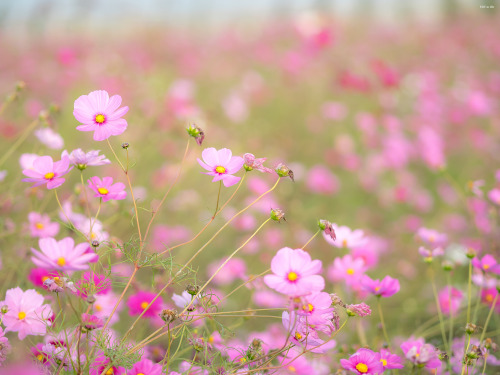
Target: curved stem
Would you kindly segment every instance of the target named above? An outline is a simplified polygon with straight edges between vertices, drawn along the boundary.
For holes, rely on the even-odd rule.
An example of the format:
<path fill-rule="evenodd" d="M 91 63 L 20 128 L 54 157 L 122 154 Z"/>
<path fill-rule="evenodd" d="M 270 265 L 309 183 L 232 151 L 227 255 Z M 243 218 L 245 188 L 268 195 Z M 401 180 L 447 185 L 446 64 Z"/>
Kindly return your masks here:
<path fill-rule="evenodd" d="M 321 229 L 318 229 L 317 231 L 301 248 L 302 249 L 304 250 L 307 245 L 321 232 Z"/>
<path fill-rule="evenodd" d="M 380 299 L 382 298 L 379 295 L 377 298 L 377 303 L 379 315 L 381 323 L 384 336 L 385 339 L 390 350 L 390 342 L 386 329 L 386 327 L 383 315 Z"/>

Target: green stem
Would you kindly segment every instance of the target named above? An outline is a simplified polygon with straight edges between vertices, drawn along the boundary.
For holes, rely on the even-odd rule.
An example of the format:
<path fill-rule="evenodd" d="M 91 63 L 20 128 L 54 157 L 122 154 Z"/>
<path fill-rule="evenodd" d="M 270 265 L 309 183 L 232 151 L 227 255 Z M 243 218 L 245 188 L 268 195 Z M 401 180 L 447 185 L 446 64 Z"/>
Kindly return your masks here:
<path fill-rule="evenodd" d="M 482 333 L 480 339 L 480 343 L 482 342 L 486 333 L 489 322 L 492 316 L 494 310 L 500 293 L 497 293 L 493 301 L 486 320 Z"/>
<path fill-rule="evenodd" d="M 432 265 L 429 265 L 429 270 L 431 281 L 434 296 L 439 318 L 442 337 L 444 347 L 446 352 L 449 352 L 447 340 L 445 332 L 445 330 L 442 311 L 439 302 L 437 290 L 435 280 L 434 274 L 434 270 L 432 269 Z"/>
<path fill-rule="evenodd" d="M 219 188 L 218 193 L 216 207 L 215 211 L 214 216 L 217 214 L 218 210 L 219 203 L 221 190 L 222 184 L 222 180 L 220 180 Z"/>
<path fill-rule="evenodd" d="M 381 298 L 379 295 L 377 298 L 377 303 L 379 315 L 381 323 L 384 336 L 384 337 L 389 348 L 390 348 L 390 341 L 386 330 L 386 326 L 384 320 L 381 304 L 380 300 Z"/>

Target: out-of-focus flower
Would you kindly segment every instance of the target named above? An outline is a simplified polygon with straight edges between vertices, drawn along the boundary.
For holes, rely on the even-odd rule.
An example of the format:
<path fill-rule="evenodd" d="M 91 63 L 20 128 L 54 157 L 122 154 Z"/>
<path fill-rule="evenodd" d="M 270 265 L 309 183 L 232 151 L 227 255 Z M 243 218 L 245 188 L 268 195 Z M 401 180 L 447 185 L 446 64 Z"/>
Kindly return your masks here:
<path fill-rule="evenodd" d="M 89 268 L 88 262 L 96 262 L 99 256 L 91 250 L 88 243 L 81 243 L 75 246 L 74 240 L 70 237 L 67 237 L 57 242 L 54 238 L 44 238 L 39 240 L 40 252 L 31 247 L 33 255 L 31 259 L 38 266 L 47 269 L 52 269 L 66 271 L 84 270 Z"/>
<path fill-rule="evenodd" d="M 371 315 L 371 307 L 364 303 L 359 303 L 361 304 L 354 304 L 346 305 L 345 307 L 348 314 L 348 315 L 352 315 L 356 316 L 363 317 Z"/>
<path fill-rule="evenodd" d="M 243 156 L 245 170 L 249 171 L 253 170 L 257 170 L 264 173 L 272 173 L 275 172 L 271 169 L 263 166 L 263 163 L 268 159 L 264 158 L 255 158 L 254 154 L 249 153 L 245 153 Z"/>
<path fill-rule="evenodd" d="M 129 297 L 127 304 L 129 308 L 129 314 L 133 316 L 136 315 L 140 315 L 148 306 L 153 300 L 156 296 L 156 293 L 148 292 L 144 291 L 140 291 L 135 294 Z M 146 311 L 143 315 L 143 317 L 148 317 L 152 318 L 156 317 L 162 308 L 163 302 L 159 296 L 151 305 Z"/>
<path fill-rule="evenodd" d="M 435 369 L 441 367 L 441 362 L 437 354 L 436 349 L 432 344 L 426 344 L 423 338 L 416 339 L 410 338 L 410 339 L 402 343 L 400 347 L 404 353 L 406 358 L 416 365 L 424 367 L 428 369 Z"/>
<path fill-rule="evenodd" d="M 52 315 L 52 311 L 49 305 L 43 305 L 44 299 L 42 295 L 32 289 L 25 291 L 18 287 L 7 290 L 5 300 L 0 302 L 0 306 L 7 305 L 8 311 L 3 316 L 2 321 L 6 328 L 6 332 L 18 332 L 19 339 L 22 340 L 28 335 L 46 335 L 46 326 L 51 325 L 49 319 Z"/>
<path fill-rule="evenodd" d="M 115 95 L 110 98 L 108 93 L 104 90 L 92 91 L 87 95 L 83 95 L 74 101 L 74 110 L 73 115 L 82 125 L 77 126 L 77 130 L 84 131 L 94 131 L 93 139 L 97 141 L 103 141 L 114 135 L 120 135 L 125 131 L 128 125 L 126 120 L 122 118 L 129 110 L 128 106 L 120 107 L 122 100 L 121 95 Z"/>
<path fill-rule="evenodd" d="M 83 272 L 82 279 L 76 282 L 76 286 L 78 289 L 78 293 L 81 297 L 85 298 L 89 295 L 100 294 L 107 294 L 111 289 L 111 280 L 104 275 L 91 272 Z"/>
<path fill-rule="evenodd" d="M 146 358 L 143 358 L 132 367 L 132 369 L 127 372 L 127 375 L 161 375 L 162 373 L 162 365 L 153 363 L 152 361 Z"/>
<path fill-rule="evenodd" d="M 111 360 L 104 355 L 100 353 L 90 365 L 90 375 L 100 375 L 107 369 L 111 362 Z M 126 375 L 126 369 L 122 367 L 111 366 L 106 372 L 113 375 Z"/>
<path fill-rule="evenodd" d="M 104 326 L 104 321 L 100 318 L 95 315 L 87 314 L 85 313 L 81 315 L 82 325 L 82 331 L 88 332 L 96 329 L 101 328 Z"/>
<path fill-rule="evenodd" d="M 80 170 L 84 170 L 89 166 L 100 166 L 110 164 L 110 160 L 105 157 L 105 155 L 99 155 L 100 150 L 92 150 L 86 153 L 79 148 L 74 150 L 69 154 L 65 149 L 63 152 L 61 157 L 67 156 L 69 157 L 70 163 L 76 167 Z"/>
<path fill-rule="evenodd" d="M 402 362 L 402 358 L 395 354 L 392 354 L 389 350 L 385 349 L 381 349 L 380 354 L 380 362 L 382 363 L 384 371 L 386 370 L 395 369 L 399 369 L 404 368 L 404 366 Z"/>
<path fill-rule="evenodd" d="M 195 139 L 198 145 L 201 146 L 203 141 L 205 137 L 205 134 L 202 129 L 194 125 L 190 125 L 187 129 L 188 134 Z"/>
<path fill-rule="evenodd" d="M 33 164 L 36 159 L 40 157 L 40 156 L 36 154 L 25 153 L 23 154 L 22 154 L 19 160 L 19 163 L 22 169 L 33 169 Z"/>
<path fill-rule="evenodd" d="M 65 289 L 69 289 L 72 293 L 77 293 L 77 289 L 74 287 L 74 283 L 68 280 L 68 278 L 64 277 L 54 276 L 56 277 L 50 277 L 46 279 L 43 283 L 43 284 L 49 291 L 57 293 L 61 293 L 65 291 Z"/>
<path fill-rule="evenodd" d="M 339 186 L 338 180 L 336 177 L 328 168 L 321 165 L 317 165 L 310 169 L 306 179 L 307 188 L 314 193 L 328 195 L 334 194 L 338 190 Z"/>
<path fill-rule="evenodd" d="M 361 284 L 363 289 L 378 297 L 389 297 L 393 295 L 399 291 L 400 287 L 399 281 L 389 276 L 385 276 L 381 281 L 379 279 L 373 280 L 369 276 L 365 275 L 361 279 Z"/>
<path fill-rule="evenodd" d="M 469 181 L 468 184 L 468 188 L 472 193 L 478 197 L 483 197 L 484 195 L 483 191 L 481 189 L 484 185 L 485 184 L 484 180 L 476 180 L 474 181 Z"/>
<path fill-rule="evenodd" d="M 433 258 L 435 257 L 442 256 L 444 255 L 444 251 L 441 247 L 437 247 L 432 250 L 429 250 L 424 247 L 420 246 L 418 251 L 421 256 L 424 257 L 425 262 L 432 262 Z"/>
<path fill-rule="evenodd" d="M 336 247 L 341 248 L 353 248 L 363 246 L 367 240 L 365 236 L 363 231 L 359 229 L 353 230 L 346 226 L 339 226 L 332 222 L 332 227 L 336 235 L 336 239 L 335 241 L 331 238 L 332 237 L 323 232 L 323 236 L 327 242 Z"/>
<path fill-rule="evenodd" d="M 239 177 L 233 176 L 233 174 L 238 172 L 242 167 L 244 163 L 243 157 L 233 156 L 231 150 L 225 148 L 218 150 L 214 148 L 207 148 L 202 153 L 203 161 L 198 159 L 199 164 L 208 171 L 203 173 L 209 175 L 214 176 L 212 182 L 214 182 L 222 180 L 224 186 L 228 187 L 238 183 L 241 178 Z"/>
<path fill-rule="evenodd" d="M 340 362 L 343 368 L 356 374 L 365 375 L 373 375 L 378 374 L 383 372 L 384 370 L 383 366 L 381 362 L 381 358 L 380 354 L 373 351 L 369 349 L 361 348 L 347 359 L 341 359 Z"/>
<path fill-rule="evenodd" d="M 59 223 L 50 221 L 50 217 L 46 214 L 42 214 L 35 212 L 30 212 L 28 215 L 29 227 L 31 234 L 31 236 L 36 237 L 44 238 L 45 237 L 54 237 L 58 234 L 60 226 Z"/>
<path fill-rule="evenodd" d="M 32 188 L 46 184 L 48 189 L 53 189 L 62 185 L 66 179 L 61 177 L 68 173 L 73 167 L 69 167 L 69 157 L 63 157 L 60 161 L 56 162 L 49 156 L 43 156 L 36 158 L 33 162 L 33 169 L 24 169 L 23 172 L 28 178 L 23 179 L 24 182 L 33 182 Z"/>
<path fill-rule="evenodd" d="M 266 275 L 263 280 L 269 287 L 281 293 L 294 297 L 305 295 L 323 290 L 325 284 L 322 276 L 318 275 L 321 271 L 323 263 L 319 260 L 312 260 L 309 254 L 299 248 L 295 250 L 285 247 L 277 252 L 271 262 L 271 269 L 274 275 Z"/>
<path fill-rule="evenodd" d="M 5 337 L 5 333 L 3 329 L 0 326 L 0 365 L 6 360 L 7 356 L 10 352 L 11 350 L 11 346 L 7 337 Z"/>
<path fill-rule="evenodd" d="M 95 176 L 88 180 L 87 181 L 90 188 L 96 193 L 93 197 L 99 197 L 105 202 L 111 200 L 122 200 L 126 198 L 127 194 L 125 190 L 125 185 L 120 182 L 113 184 L 113 177 L 105 177 L 101 180 L 99 177 Z"/>
<path fill-rule="evenodd" d="M 488 193 L 488 197 L 491 201 L 497 205 L 500 205 L 500 189 L 495 188 L 495 189 L 490 190 Z"/>
<path fill-rule="evenodd" d="M 174 293 L 172 297 L 173 302 L 174 301 L 175 305 L 179 307 L 184 309 L 187 305 L 190 305 L 188 311 L 192 311 L 194 310 L 197 303 L 197 299 L 195 299 L 192 303 L 193 297 L 188 291 L 183 291 L 181 295 L 179 295 Z"/>
<path fill-rule="evenodd" d="M 463 298 L 463 293 L 459 290 L 449 286 L 444 288 L 439 292 L 438 297 L 439 302 L 441 310 L 442 310 L 443 314 L 448 315 L 450 314 L 455 315 L 459 309 L 461 302 Z"/>
<path fill-rule="evenodd" d="M 51 149 L 61 149 L 64 145 L 64 141 L 60 134 L 57 133 L 50 128 L 46 127 L 45 128 L 41 128 L 34 131 L 34 133 L 38 140 L 46 146 Z"/>
<path fill-rule="evenodd" d="M 422 227 L 420 228 L 419 228 L 416 234 L 419 239 L 428 244 L 437 247 L 445 245 L 448 239 L 446 234 L 442 233 L 439 232 L 435 230 Z"/>
<path fill-rule="evenodd" d="M 482 302 L 491 307 L 496 298 L 495 308 L 497 312 L 500 312 L 500 300 L 499 293 L 497 287 L 492 287 L 494 288 L 483 289 L 481 293 L 481 298 Z"/>
<path fill-rule="evenodd" d="M 335 258 L 333 263 L 328 269 L 328 276 L 330 280 L 335 281 L 345 281 L 346 285 L 353 286 L 359 285 L 360 280 L 366 270 L 366 266 L 363 260 L 359 258 L 354 258 L 349 254 L 348 254 L 341 258 L 339 257 Z"/>
<path fill-rule="evenodd" d="M 472 265 L 476 268 L 481 270 L 485 272 L 489 272 L 495 274 L 500 274 L 500 265 L 496 260 L 494 256 L 490 254 L 485 254 L 481 260 L 477 257 L 476 257 L 472 259 Z"/>

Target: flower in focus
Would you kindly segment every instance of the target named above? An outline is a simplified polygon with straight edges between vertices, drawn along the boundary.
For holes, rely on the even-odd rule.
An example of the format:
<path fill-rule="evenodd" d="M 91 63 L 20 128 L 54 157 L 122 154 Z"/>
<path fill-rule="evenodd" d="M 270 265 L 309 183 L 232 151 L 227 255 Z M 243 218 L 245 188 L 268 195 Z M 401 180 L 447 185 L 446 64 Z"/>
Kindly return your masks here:
<path fill-rule="evenodd" d="M 198 159 L 199 164 L 208 171 L 203 174 L 214 176 L 212 182 L 214 182 L 222 180 L 224 186 L 229 187 L 239 182 L 241 178 L 232 175 L 242 168 L 244 162 L 243 158 L 236 156 L 233 157 L 231 150 L 225 148 L 218 150 L 214 148 L 206 148 L 202 153 L 203 161 Z"/>
<path fill-rule="evenodd" d="M 447 241 L 447 235 L 443 233 L 439 233 L 439 232 L 435 230 L 422 227 L 420 228 L 419 228 L 416 235 L 420 239 L 424 242 L 435 247 L 443 246 Z"/>
<path fill-rule="evenodd" d="M 21 180 L 25 182 L 33 182 L 32 188 L 46 184 L 48 189 L 53 189 L 59 187 L 65 182 L 65 178 L 61 177 L 69 172 L 72 168 L 69 167 L 69 157 L 63 157 L 60 161 L 56 162 L 49 156 L 43 156 L 36 158 L 33 162 L 33 169 L 24 169 L 22 173 L 29 177 Z"/>
<path fill-rule="evenodd" d="M 385 276 L 381 281 L 379 279 L 373 280 L 368 275 L 364 275 L 361 279 L 361 284 L 363 289 L 371 293 L 376 296 L 381 297 L 389 297 L 393 295 L 399 291 L 400 287 L 399 281 L 389 276 Z"/>
<path fill-rule="evenodd" d="M 110 98 L 108 93 L 104 90 L 92 91 L 87 95 L 83 95 L 74 101 L 74 110 L 73 115 L 82 125 L 77 126 L 76 130 L 85 131 L 94 131 L 93 139 L 97 141 L 102 141 L 107 139 L 113 135 L 121 135 L 126 129 L 128 124 L 126 120 L 122 118 L 128 111 L 128 106 L 120 107 L 122 100 L 121 96 L 115 95 Z"/>
<path fill-rule="evenodd" d="M 144 358 L 143 359 L 135 364 L 134 365 L 131 370 L 127 371 L 127 375 L 162 375 L 162 365 L 153 363 L 151 360 Z"/>
<path fill-rule="evenodd" d="M 410 338 L 410 339 L 402 343 L 400 347 L 404 353 L 406 358 L 416 365 L 432 369 L 438 368 L 442 365 L 434 346 L 430 344 L 426 344 L 423 338 L 416 339 Z"/>
<path fill-rule="evenodd" d="M 312 260 L 309 254 L 301 249 L 294 250 L 290 248 L 286 247 L 278 251 L 271 261 L 271 269 L 274 274 L 265 276 L 264 281 L 267 286 L 281 293 L 294 297 L 301 296 L 316 292 L 322 291 L 325 284 L 323 277 L 317 274 L 321 272 L 322 266 L 321 260 Z"/>
<path fill-rule="evenodd" d="M 327 235 L 324 231 L 323 236 L 327 242 L 334 246 L 338 248 L 353 248 L 363 246 L 366 242 L 366 238 L 363 231 L 359 229 L 352 230 L 346 226 L 338 226 L 337 224 L 331 223 L 332 227 L 336 235 L 336 240 L 334 241 L 331 236 Z"/>
<path fill-rule="evenodd" d="M 41 128 L 34 131 L 34 133 L 38 140 L 46 146 L 51 149 L 61 149 L 64 145 L 64 141 L 62 137 L 57 133 L 50 128 L 46 127 L 45 128 Z"/>
<path fill-rule="evenodd" d="M 129 308 L 129 314 L 132 316 L 136 315 L 140 315 L 148 306 L 151 302 L 156 297 L 156 293 L 140 291 L 139 292 L 129 297 L 127 304 Z M 146 311 L 143 315 L 143 317 L 148 317 L 153 318 L 157 316 L 162 309 L 163 304 L 162 300 L 159 296 L 151 305 Z"/>
<path fill-rule="evenodd" d="M 451 313 L 451 314 L 455 315 L 459 309 L 461 302 L 463 298 L 463 293 L 459 290 L 455 288 L 445 287 L 439 292 L 438 297 L 440 307 L 443 313 L 447 315 Z"/>
<path fill-rule="evenodd" d="M 481 260 L 480 258 L 476 257 L 472 259 L 472 265 L 476 268 L 481 270 L 485 272 L 490 272 L 494 274 L 500 274 L 500 265 L 496 260 L 494 256 L 490 254 L 485 254 Z"/>
<path fill-rule="evenodd" d="M 380 354 L 380 360 L 383 366 L 384 371 L 386 370 L 395 369 L 399 369 L 404 368 L 404 366 L 402 362 L 402 360 L 398 355 L 394 354 L 392 354 L 389 350 L 385 349 L 381 349 Z"/>
<path fill-rule="evenodd" d="M 50 217 L 46 214 L 40 214 L 36 212 L 30 212 L 28 215 L 29 227 L 32 237 L 38 237 L 42 238 L 47 237 L 53 237 L 57 235 L 60 227 L 58 222 L 50 222 Z"/>
<path fill-rule="evenodd" d="M 347 359 L 341 359 L 340 362 L 343 368 L 354 373 L 359 374 L 373 375 L 378 374 L 383 372 L 384 370 L 379 353 L 374 352 L 369 349 L 361 348 Z"/>
<path fill-rule="evenodd" d="M 2 321 L 6 328 L 5 332 L 18 332 L 19 339 L 22 340 L 28 335 L 46 335 L 46 326 L 51 324 L 48 319 L 52 316 L 52 311 L 49 305 L 43 305 L 44 299 L 42 295 L 32 289 L 25 291 L 18 287 L 7 290 L 5 300 L 0 302 L 0 306 L 7 305 L 8 310 L 3 316 Z"/>
<path fill-rule="evenodd" d="M 255 158 L 254 154 L 249 153 L 245 153 L 243 156 L 245 170 L 249 171 L 253 170 L 257 170 L 264 173 L 272 173 L 275 172 L 271 169 L 263 166 L 263 164 L 266 160 L 266 158 Z"/>
<path fill-rule="evenodd" d="M 57 242 L 54 238 L 44 238 L 39 240 L 40 252 L 31 247 L 33 255 L 31 258 L 35 265 L 47 269 L 52 269 L 66 271 L 71 271 L 84 270 L 89 268 L 88 262 L 96 262 L 99 256 L 90 249 L 89 243 L 81 243 L 75 246 L 74 240 L 70 237 L 67 237 Z"/>
<path fill-rule="evenodd" d="M 88 180 L 87 181 L 90 188 L 96 193 L 93 197 L 100 197 L 105 202 L 111 200 L 122 200 L 126 198 L 127 194 L 125 191 L 125 185 L 120 182 L 113 184 L 113 177 L 105 177 L 101 180 L 99 177 L 95 176 Z"/>
<path fill-rule="evenodd" d="M 79 169 L 82 170 L 86 169 L 89 166 L 100 166 L 110 164 L 110 160 L 105 157 L 105 155 L 99 155 L 100 150 L 92 150 L 86 153 L 79 148 L 74 150 L 69 154 L 65 149 L 63 152 L 61 157 L 67 156 L 69 157 L 70 163 Z"/>

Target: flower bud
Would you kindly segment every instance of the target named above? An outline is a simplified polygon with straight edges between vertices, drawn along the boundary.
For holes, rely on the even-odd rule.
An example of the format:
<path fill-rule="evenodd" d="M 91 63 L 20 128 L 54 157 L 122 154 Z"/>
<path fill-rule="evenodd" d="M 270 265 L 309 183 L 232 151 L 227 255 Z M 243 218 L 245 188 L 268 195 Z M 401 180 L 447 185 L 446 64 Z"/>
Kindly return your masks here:
<path fill-rule="evenodd" d="M 99 241 L 95 240 L 93 240 L 91 244 L 93 248 L 94 247 L 95 248 L 99 247 L 100 244 Z"/>
<path fill-rule="evenodd" d="M 476 257 L 476 255 L 477 255 L 475 250 L 471 248 L 469 248 L 466 253 L 467 258 L 472 259 Z"/>
<path fill-rule="evenodd" d="M 442 263 L 442 267 L 444 271 L 452 271 L 454 267 L 453 268 L 453 263 L 452 263 L 449 261 L 443 261 Z"/>
<path fill-rule="evenodd" d="M 24 90 L 26 87 L 26 83 L 23 81 L 18 81 L 16 84 L 16 91 L 19 91 L 17 92 Z"/>
<path fill-rule="evenodd" d="M 96 299 L 94 295 L 91 295 L 87 296 L 87 300 L 86 298 L 87 303 L 92 304 L 94 304 L 96 301 Z"/>
<path fill-rule="evenodd" d="M 85 170 L 87 166 L 86 164 L 77 164 L 76 167 L 77 165 L 77 169 L 79 169 L 81 171 Z"/>
<path fill-rule="evenodd" d="M 8 305 L 3 305 L 2 307 L 1 305 L 0 312 L 0 313 L 5 314 L 8 312 Z"/>
<path fill-rule="evenodd" d="M 189 294 L 193 296 L 197 295 L 200 289 L 200 286 L 196 285 L 189 284 L 186 288 L 186 290 Z"/>
<path fill-rule="evenodd" d="M 433 257 L 431 256 L 427 257 L 426 257 L 423 259 L 425 263 L 430 264 L 433 262 Z"/>
<path fill-rule="evenodd" d="M 167 324 L 169 324 L 176 320 L 178 318 L 178 314 L 176 310 L 172 309 L 165 309 L 161 311 L 159 315 L 162 320 Z"/>
<path fill-rule="evenodd" d="M 318 227 L 322 230 L 323 230 L 325 234 L 330 236 L 334 242 L 336 239 L 336 234 L 334 229 L 332 225 L 333 224 L 326 220 L 319 220 L 318 223 Z"/>
<path fill-rule="evenodd" d="M 471 323 L 467 323 L 465 328 L 465 332 L 469 335 L 471 335 L 476 331 L 477 327 L 476 325 Z"/>
<path fill-rule="evenodd" d="M 291 180 L 294 181 L 294 175 L 292 170 L 288 168 L 285 164 L 281 163 L 275 168 L 276 173 L 281 177 L 290 177 Z"/>
<path fill-rule="evenodd" d="M 121 147 L 124 149 L 128 149 L 130 145 L 129 144 L 128 142 L 123 142 L 125 143 L 122 143 Z"/>
<path fill-rule="evenodd" d="M 195 138 L 197 144 L 201 146 L 204 139 L 205 135 L 202 129 L 198 127 L 194 124 L 192 124 L 186 129 L 188 133 L 191 137 Z"/>
<path fill-rule="evenodd" d="M 270 216 L 272 220 L 280 222 L 282 220 L 286 221 L 285 215 L 283 211 L 281 209 L 277 208 L 275 209 L 271 209 L 271 211 Z"/>

